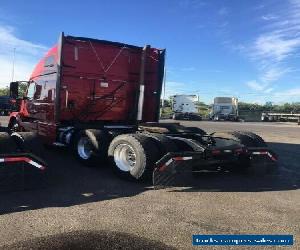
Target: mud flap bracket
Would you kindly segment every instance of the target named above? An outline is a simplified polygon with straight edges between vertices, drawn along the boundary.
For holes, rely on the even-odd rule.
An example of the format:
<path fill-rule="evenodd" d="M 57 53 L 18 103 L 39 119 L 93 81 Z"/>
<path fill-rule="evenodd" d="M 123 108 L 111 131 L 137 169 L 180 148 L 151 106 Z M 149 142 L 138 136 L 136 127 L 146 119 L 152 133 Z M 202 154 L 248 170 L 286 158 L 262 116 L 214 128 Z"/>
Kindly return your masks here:
<path fill-rule="evenodd" d="M 168 153 L 157 162 L 155 168 L 153 172 L 153 183 L 154 189 L 160 189 L 176 185 L 178 181 L 179 175 L 181 180 L 191 174 L 193 170 L 194 165 L 200 163 L 204 158 L 204 152 L 184 152 L 180 153 Z"/>

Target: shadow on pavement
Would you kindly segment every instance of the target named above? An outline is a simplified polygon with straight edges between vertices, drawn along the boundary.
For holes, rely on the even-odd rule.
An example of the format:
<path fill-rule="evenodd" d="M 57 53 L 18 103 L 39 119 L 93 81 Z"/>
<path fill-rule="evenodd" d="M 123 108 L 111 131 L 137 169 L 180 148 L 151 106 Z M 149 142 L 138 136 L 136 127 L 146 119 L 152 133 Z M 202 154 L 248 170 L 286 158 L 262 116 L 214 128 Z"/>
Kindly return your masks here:
<path fill-rule="evenodd" d="M 137 195 L 152 188 L 150 185 L 125 181 L 120 179 L 113 174 L 107 164 L 102 164 L 103 166 L 92 168 L 83 167 L 68 153 L 63 150 L 57 151 L 47 151 L 45 160 L 49 163 L 49 168 L 47 182 L 44 188 L 13 192 L 0 193 L 0 214 L 4 214 L 48 207 L 65 207 L 82 204 L 125 197 L 129 197 Z M 252 176 L 221 172 L 207 173 L 202 173 L 193 178 L 184 176 L 180 177 L 183 182 L 180 186 L 185 188 L 181 190 L 175 190 L 172 192 L 255 192 L 270 191 L 293 190 L 299 189 L 300 181 L 299 175 L 300 155 L 300 145 L 277 143 L 270 143 L 270 147 L 274 149 L 278 154 L 280 159 L 278 171 L 271 175 L 263 176 Z"/>
<path fill-rule="evenodd" d="M 49 166 L 43 187 L 33 189 L 10 192 L 0 192 L 0 214 L 3 214 L 49 207 L 66 207 L 81 204 L 124 197 L 131 197 L 149 189 L 146 184 L 143 184 L 121 180 L 112 173 L 107 163 L 99 166 L 91 167 L 85 167 L 78 163 L 76 159 L 69 153 L 64 150 L 46 150 L 45 159 Z"/>
<path fill-rule="evenodd" d="M 300 185 L 300 144 L 272 143 L 268 143 L 269 147 L 275 151 L 279 157 L 278 168 L 272 173 L 264 176 L 256 175 L 252 175 L 221 172 L 212 172 L 200 173 L 195 176 L 187 175 L 183 177 L 178 185 L 186 188 L 182 190 L 174 190 L 171 192 L 255 192 L 272 191 L 295 190 L 299 189 Z"/>
<path fill-rule="evenodd" d="M 160 250 L 169 249 L 175 249 L 168 246 L 160 242 L 151 240 L 141 237 L 129 234 L 122 233 L 109 231 L 76 231 L 72 232 L 44 237 L 36 238 L 6 246 L 2 249 L 33 249 L 31 250 L 40 249 L 63 249 L 84 249 L 88 250 L 93 249 L 130 249 L 134 250 L 141 249 L 156 249 Z"/>

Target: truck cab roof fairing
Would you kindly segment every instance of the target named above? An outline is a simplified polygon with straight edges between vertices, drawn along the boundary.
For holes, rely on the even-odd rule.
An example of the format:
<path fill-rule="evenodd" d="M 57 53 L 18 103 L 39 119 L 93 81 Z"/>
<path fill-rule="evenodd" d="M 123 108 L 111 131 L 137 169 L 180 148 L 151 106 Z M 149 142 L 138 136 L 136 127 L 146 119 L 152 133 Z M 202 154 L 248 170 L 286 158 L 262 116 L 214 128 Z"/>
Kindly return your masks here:
<path fill-rule="evenodd" d="M 48 51 L 45 55 L 38 63 L 35 67 L 31 75 L 29 80 L 31 80 L 39 76 L 46 74 L 57 72 L 57 68 L 56 67 L 58 60 L 58 46 L 56 45 L 49 49 Z M 46 63 L 50 62 L 49 63 L 49 64 Z"/>

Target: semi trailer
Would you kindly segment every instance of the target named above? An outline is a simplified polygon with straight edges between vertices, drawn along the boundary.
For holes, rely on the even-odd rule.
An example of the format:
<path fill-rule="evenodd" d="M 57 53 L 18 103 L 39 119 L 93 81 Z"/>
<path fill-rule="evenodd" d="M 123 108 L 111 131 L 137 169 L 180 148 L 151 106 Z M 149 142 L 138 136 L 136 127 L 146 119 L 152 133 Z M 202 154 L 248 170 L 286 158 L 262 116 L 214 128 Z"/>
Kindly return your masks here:
<path fill-rule="evenodd" d="M 196 106 L 196 102 L 198 101 L 198 96 L 196 95 L 175 95 L 171 97 L 172 104 L 173 118 L 175 120 L 202 120 L 201 116 L 198 112 L 198 110 Z"/>
<path fill-rule="evenodd" d="M 273 122 L 278 122 L 280 121 L 285 122 L 289 121 L 293 122 L 297 122 L 299 126 L 300 124 L 300 113 L 285 113 L 267 112 L 263 112 L 261 115 L 261 121 L 268 122 L 268 121 Z"/>
<path fill-rule="evenodd" d="M 8 130 L 26 144 L 26 133 L 36 134 L 43 144 L 69 148 L 82 164 L 90 166 L 95 166 L 103 164 L 103 160 L 107 160 L 116 174 L 121 177 L 132 180 L 143 180 L 151 178 L 155 187 L 169 185 L 178 173 L 182 171 L 198 171 L 204 168 L 229 168 L 241 171 L 246 171 L 260 165 L 260 169 L 273 169 L 277 159 L 275 153 L 270 150 L 262 138 L 253 133 L 237 131 L 232 133 L 208 134 L 200 128 L 182 126 L 178 123 L 159 123 L 160 97 L 164 74 L 164 64 L 165 50 L 154 48 L 148 45 L 141 47 L 121 43 L 82 37 L 66 36 L 62 33 L 57 44 L 44 56 L 36 66 L 29 80 L 25 96 L 20 97 L 18 93 L 19 82 L 11 82 L 10 87 L 10 95 L 17 100 L 20 108 L 18 112 L 11 113 Z M 38 147 L 30 146 L 31 153 L 38 155 Z"/>

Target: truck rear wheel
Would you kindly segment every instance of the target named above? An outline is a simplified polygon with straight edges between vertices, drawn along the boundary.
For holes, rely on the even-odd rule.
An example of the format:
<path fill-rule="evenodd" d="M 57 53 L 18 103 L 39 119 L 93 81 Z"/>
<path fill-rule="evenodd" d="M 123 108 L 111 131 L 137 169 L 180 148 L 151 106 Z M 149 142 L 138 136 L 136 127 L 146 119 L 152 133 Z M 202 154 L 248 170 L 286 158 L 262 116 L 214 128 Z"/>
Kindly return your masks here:
<path fill-rule="evenodd" d="M 179 113 L 175 114 L 177 113 L 173 114 L 173 120 L 179 120 L 183 119 L 183 115 Z"/>
<path fill-rule="evenodd" d="M 104 131 L 100 130 L 97 130 L 92 129 L 88 130 L 84 130 L 80 131 L 75 135 L 74 142 L 74 151 L 77 159 L 82 163 L 87 166 L 95 166 L 98 161 L 102 160 L 107 157 L 108 141 L 108 136 Z"/>
<path fill-rule="evenodd" d="M 151 175 L 154 168 L 155 162 L 159 159 L 160 155 L 160 151 L 157 146 L 153 138 L 140 134 L 124 134 L 118 136 L 114 138 L 109 147 L 108 154 L 109 159 L 111 162 L 114 172 L 121 177 L 132 180 L 143 180 L 148 179 Z"/>

